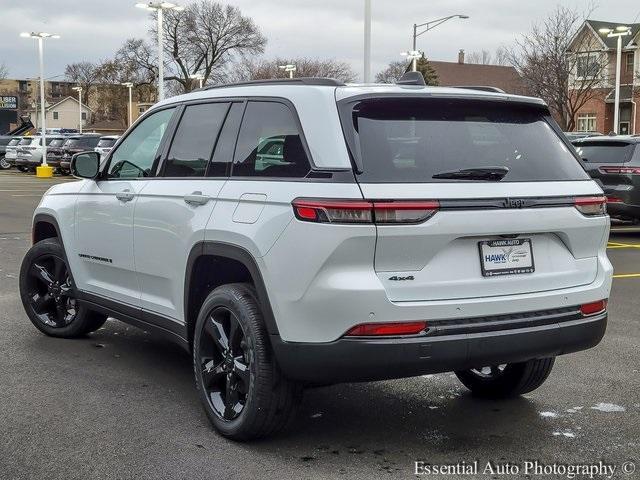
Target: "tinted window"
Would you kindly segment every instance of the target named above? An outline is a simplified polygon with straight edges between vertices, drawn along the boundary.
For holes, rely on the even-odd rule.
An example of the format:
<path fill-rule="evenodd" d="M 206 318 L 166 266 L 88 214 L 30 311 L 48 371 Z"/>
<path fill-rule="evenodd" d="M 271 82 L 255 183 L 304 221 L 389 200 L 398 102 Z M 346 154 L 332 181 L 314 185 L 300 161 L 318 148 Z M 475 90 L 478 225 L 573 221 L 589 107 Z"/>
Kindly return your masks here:
<path fill-rule="evenodd" d="M 228 176 L 228 166 L 232 163 L 236 141 L 245 106 L 244 103 L 233 103 L 228 113 L 223 127 L 222 127 L 212 160 L 209 166 L 207 173 L 208 177 L 220 177 Z"/>
<path fill-rule="evenodd" d="M 156 158 L 161 141 L 174 111 L 174 107 L 153 113 L 142 121 L 119 145 L 112 155 L 108 172 L 109 178 L 136 178 L 150 175 Z"/>
<path fill-rule="evenodd" d="M 296 121 L 291 111 L 284 104 L 272 102 L 249 102 L 244 115 L 236 149 L 233 171 L 234 176 L 296 177 L 304 177 L 310 171 L 310 164 L 304 149 Z"/>
<path fill-rule="evenodd" d="M 19 145 L 23 146 L 26 145 L 30 145 L 34 139 L 35 138 L 28 137 L 30 138 L 23 138 L 23 139 L 19 141 Z"/>
<path fill-rule="evenodd" d="M 58 147 L 62 146 L 65 141 L 65 139 L 52 139 L 50 144 L 49 145 L 49 146 L 54 147 Z"/>
<path fill-rule="evenodd" d="M 97 145 L 97 147 L 104 148 L 108 148 L 112 147 L 115 143 L 117 139 L 107 139 L 104 138 L 100 139 Z"/>
<path fill-rule="evenodd" d="M 192 105 L 186 107 L 174 137 L 166 162 L 164 177 L 181 177 L 204 176 L 210 159 L 213 153 L 214 147 L 229 107 L 229 103 L 210 103 L 206 104 Z"/>
<path fill-rule="evenodd" d="M 378 183 L 387 182 L 396 183 L 453 182 L 466 180 L 434 178 L 436 174 L 471 168 L 501 166 L 510 169 L 502 181 L 540 181 L 583 180 L 589 178 L 569 149 L 545 120 L 544 112 L 533 107 L 464 100 L 412 99 L 377 99 L 356 104 L 346 126 L 356 130 L 354 154 L 361 157 L 364 171 L 360 176 L 360 181 Z"/>
<path fill-rule="evenodd" d="M 71 139 L 66 140 L 63 146 L 66 148 L 73 148 L 78 146 L 79 144 L 79 139 L 75 138 Z"/>
<path fill-rule="evenodd" d="M 629 161 L 635 148 L 635 144 L 630 144 L 619 142 L 595 142 L 593 143 L 582 143 L 575 145 L 576 149 L 578 153 L 584 161 L 592 163 L 623 163 Z"/>
<path fill-rule="evenodd" d="M 19 144 L 21 140 L 22 139 L 16 138 L 18 139 L 12 139 L 8 144 L 8 146 L 14 146 Z"/>

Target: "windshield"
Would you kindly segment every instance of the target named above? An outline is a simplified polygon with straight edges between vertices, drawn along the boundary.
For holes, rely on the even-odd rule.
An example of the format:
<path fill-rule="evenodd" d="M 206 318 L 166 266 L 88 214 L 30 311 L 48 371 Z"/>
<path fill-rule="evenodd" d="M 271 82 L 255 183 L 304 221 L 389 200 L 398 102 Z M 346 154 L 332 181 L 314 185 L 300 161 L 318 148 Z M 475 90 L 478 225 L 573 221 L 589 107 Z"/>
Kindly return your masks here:
<path fill-rule="evenodd" d="M 8 146 L 14 146 L 18 145 L 21 140 L 21 139 L 17 138 L 19 139 L 12 139 L 8 144 Z"/>
<path fill-rule="evenodd" d="M 575 157 L 545 119 L 545 112 L 536 107 L 485 101 L 415 98 L 379 98 L 362 101 L 354 105 L 351 119 L 355 132 L 355 154 L 360 156 L 364 171 L 359 176 L 359 181 L 377 183 L 411 183 L 473 181 L 469 176 L 440 175 L 449 172 L 471 169 L 499 168 L 507 172 L 500 181 L 544 181 L 585 180 L 589 178 Z"/>
<path fill-rule="evenodd" d="M 635 144 L 631 144 L 619 142 L 599 142 L 597 143 L 581 143 L 576 145 L 576 150 L 583 160 L 587 162 L 600 163 L 623 163 L 629 161 L 634 152 Z"/>
<path fill-rule="evenodd" d="M 66 148 L 70 148 L 75 146 L 79 143 L 79 139 L 69 139 L 64 143 L 64 147 Z"/>
<path fill-rule="evenodd" d="M 23 139 L 19 141 L 19 145 L 23 146 L 28 145 L 30 145 L 34 139 L 35 138 L 23 138 Z"/>
<path fill-rule="evenodd" d="M 104 148 L 109 148 L 113 146 L 115 144 L 116 140 L 117 139 L 100 139 L 97 145 L 97 147 Z"/>
<path fill-rule="evenodd" d="M 49 146 L 54 147 L 58 147 L 62 146 L 65 141 L 65 139 L 52 139 L 50 143 L 48 143 Z"/>

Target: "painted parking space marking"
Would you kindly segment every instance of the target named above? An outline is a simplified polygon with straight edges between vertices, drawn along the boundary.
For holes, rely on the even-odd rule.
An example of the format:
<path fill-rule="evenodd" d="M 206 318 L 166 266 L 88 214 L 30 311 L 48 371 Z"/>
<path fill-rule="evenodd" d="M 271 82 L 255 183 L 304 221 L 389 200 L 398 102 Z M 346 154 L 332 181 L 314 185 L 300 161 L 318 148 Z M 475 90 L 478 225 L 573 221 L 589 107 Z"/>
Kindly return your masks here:
<path fill-rule="evenodd" d="M 607 246 L 608 249 L 616 249 L 635 248 L 640 248 L 640 244 L 634 243 L 609 242 Z"/>
<path fill-rule="evenodd" d="M 640 273 L 630 273 L 626 274 L 617 274 L 613 275 L 614 280 L 616 278 L 640 278 Z"/>

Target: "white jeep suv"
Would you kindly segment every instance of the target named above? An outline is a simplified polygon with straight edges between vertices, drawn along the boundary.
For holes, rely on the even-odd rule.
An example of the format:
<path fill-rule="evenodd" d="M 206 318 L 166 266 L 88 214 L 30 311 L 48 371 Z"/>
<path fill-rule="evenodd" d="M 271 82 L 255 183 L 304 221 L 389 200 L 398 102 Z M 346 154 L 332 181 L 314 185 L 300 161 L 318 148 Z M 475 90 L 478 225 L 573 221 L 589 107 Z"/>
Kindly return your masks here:
<path fill-rule="evenodd" d="M 583 170 L 574 152 L 541 100 L 472 89 L 428 87 L 411 77 L 395 85 L 348 86 L 326 78 L 255 82 L 205 89 L 162 101 L 137 121 L 102 160 L 94 151 L 74 155 L 71 172 L 84 180 L 51 187 L 34 213 L 33 245 L 24 258 L 20 275 L 20 294 L 28 316 L 38 329 L 50 336 L 75 337 L 101 328 L 108 316 L 170 337 L 192 353 L 196 384 L 208 416 L 220 434 L 240 441 L 268 435 L 285 425 L 294 410 L 304 385 L 387 379 L 451 371 L 477 395 L 503 397 L 530 392 L 545 382 L 556 356 L 594 347 L 605 334 L 612 268 L 606 256 L 609 222 L 601 189 Z"/>

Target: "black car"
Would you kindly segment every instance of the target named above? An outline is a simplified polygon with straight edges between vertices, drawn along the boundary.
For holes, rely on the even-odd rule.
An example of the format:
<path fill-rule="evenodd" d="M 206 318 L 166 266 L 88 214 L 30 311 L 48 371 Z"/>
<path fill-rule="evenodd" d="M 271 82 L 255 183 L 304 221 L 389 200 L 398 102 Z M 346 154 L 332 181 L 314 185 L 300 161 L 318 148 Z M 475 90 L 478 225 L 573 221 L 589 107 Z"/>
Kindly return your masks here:
<path fill-rule="evenodd" d="M 636 222 L 640 221 L 640 136 L 605 136 L 596 138 L 592 137 L 578 140 L 572 142 L 581 158 L 584 167 L 591 177 L 599 181 L 608 199 L 607 209 L 611 217 Z"/>
<path fill-rule="evenodd" d="M 603 136 L 603 134 L 599 132 L 593 131 L 579 131 L 575 132 L 564 132 L 565 136 L 571 141 L 572 141 L 588 137 Z"/>
<path fill-rule="evenodd" d="M 50 166 L 55 168 L 64 173 L 69 173 L 70 169 L 70 161 L 72 156 L 76 153 L 95 149 L 101 137 L 99 134 L 87 134 L 85 135 L 76 135 L 68 137 L 64 143 L 60 147 L 49 148 L 47 154 L 47 162 Z"/>

